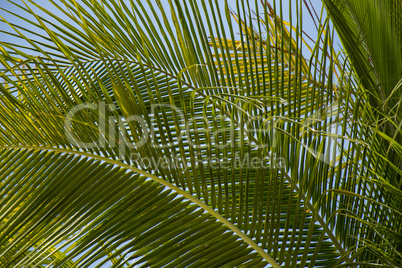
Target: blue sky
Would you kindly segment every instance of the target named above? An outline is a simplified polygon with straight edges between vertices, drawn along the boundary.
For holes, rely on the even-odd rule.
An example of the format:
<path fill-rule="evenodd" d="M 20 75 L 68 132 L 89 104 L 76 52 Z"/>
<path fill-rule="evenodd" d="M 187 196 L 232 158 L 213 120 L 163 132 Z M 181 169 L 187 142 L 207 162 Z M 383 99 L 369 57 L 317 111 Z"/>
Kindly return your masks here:
<path fill-rule="evenodd" d="M 276 5 L 279 13 L 279 8 L 281 1 L 282 3 L 283 16 L 286 21 L 289 21 L 291 12 L 293 19 L 292 24 L 295 25 L 296 23 L 296 8 L 295 10 L 296 0 L 288 1 L 270 0 L 269 2 L 273 7 L 274 3 L 272 2 L 276 1 Z M 303 3 L 303 29 L 311 38 L 315 39 L 317 35 L 316 28 L 307 10 Z M 4 16 L 8 20 L 13 23 L 17 23 L 19 25 L 24 26 L 29 28 L 29 24 L 8 14 L 4 10 L 0 10 L 0 15 Z M 21 11 L 11 3 L 3 0 L 4 1 L 0 1 L 0 8 L 22 15 Z M 35 0 L 36 3 L 39 3 L 49 9 L 51 12 L 56 14 L 61 17 L 65 17 L 62 13 L 46 1 L 40 0 Z M 261 6 L 260 0 L 250 0 L 250 10 L 256 10 L 256 5 L 256 1 L 259 5 L 260 14 L 263 13 Z M 320 1 L 313 0 L 315 9 L 319 15 L 322 6 Z M 228 0 L 229 6 L 234 10 L 236 10 L 236 4 L 237 0 Z M 0 41 L 14 41 L 16 40 L 5 40 L 10 38 L 5 36 L 4 34 L 0 32 Z M 220 9 L 224 14 L 224 7 L 225 1 L 219 0 L 218 1 Z M 4 23 L 0 23 L 0 30 L 9 30 L 10 28 L 6 25 Z M 169 4 L 167 0 L 162 0 L 163 5 L 168 8 Z M 14 3 L 21 3 L 22 5 L 22 0 L 13 0 Z M 289 5 L 290 1 L 292 4 L 292 8 L 290 9 Z M 28 16 L 24 13 L 24 17 L 28 18 Z M 202 2 L 199 0 L 197 0 L 197 2 Z M 142 1 L 146 4 L 145 0 Z M 129 3 L 129 0 L 125 1 Z M 60 1 L 54 1 L 57 3 Z"/>

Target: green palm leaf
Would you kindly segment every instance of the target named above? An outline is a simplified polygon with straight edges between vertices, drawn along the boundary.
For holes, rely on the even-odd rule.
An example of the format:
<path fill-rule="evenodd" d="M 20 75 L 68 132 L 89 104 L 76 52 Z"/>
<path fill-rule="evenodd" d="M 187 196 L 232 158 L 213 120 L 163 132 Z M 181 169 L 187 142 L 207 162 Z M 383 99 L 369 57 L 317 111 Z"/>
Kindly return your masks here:
<path fill-rule="evenodd" d="M 116 167 L 116 161 L 103 161 L 66 153 L 62 150 L 30 149 L 2 149 L 1 156 L 2 166 L 9 166 L 14 172 L 6 172 L 1 176 L 5 181 L 1 188 L 2 205 L 1 245 L 1 261 L 2 265 L 25 266 L 45 264 L 44 260 L 51 259 L 51 265 L 64 266 L 86 266 L 102 261 L 98 265 L 113 260 L 114 266 L 118 267 L 133 260 L 144 265 L 177 265 L 186 263 L 197 267 L 204 266 L 217 266 L 228 261 L 234 265 L 264 266 L 262 258 L 248 246 L 204 210 L 183 196 L 177 195 L 182 192 L 174 187 L 162 186 L 151 179 L 142 176 L 126 165 Z"/>
<path fill-rule="evenodd" d="M 237 1 L 233 8 L 210 1 L 98 1 L 48 0 L 54 11 L 31 0 L 29 5 L 15 5 L 19 13 L 3 10 L 5 15 L 16 17 L 30 25 L 29 29 L 3 19 L 9 30 L 1 30 L 3 35 L 17 40 L 0 42 L 3 83 L 0 88 L 0 144 L 2 158 L 0 242 L 1 262 L 9 266 L 50 265 L 66 267 L 111 264 L 116 268 L 136 265 L 162 267 L 256 266 L 297 267 L 399 265 L 401 261 L 401 151 L 400 94 L 400 39 L 380 43 L 392 31 L 399 31 L 400 8 L 396 2 L 383 5 L 371 0 L 365 12 L 356 1 L 323 1 L 330 16 L 318 19 L 318 34 L 314 46 L 309 46 L 302 28 L 302 2 L 296 1 L 296 14 L 289 23 L 284 21 L 282 1 L 270 3 L 256 1 L 254 18 L 249 1 Z M 335 52 L 331 20 L 347 52 Z M 306 47 L 311 54 L 309 60 L 304 57 Z"/>

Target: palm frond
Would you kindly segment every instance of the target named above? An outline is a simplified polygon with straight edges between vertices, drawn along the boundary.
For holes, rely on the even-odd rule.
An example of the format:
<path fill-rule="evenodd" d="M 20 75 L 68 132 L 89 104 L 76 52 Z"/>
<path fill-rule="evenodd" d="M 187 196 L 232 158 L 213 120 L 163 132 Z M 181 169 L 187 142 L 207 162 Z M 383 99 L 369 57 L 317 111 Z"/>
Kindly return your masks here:
<path fill-rule="evenodd" d="M 5 158 L 1 166 L 6 172 L 2 184 L 3 189 L 27 189 L 30 194 L 5 195 L 5 217 L 16 221 L 5 220 L 2 236 L 10 240 L 1 247 L 9 263 L 70 265 L 67 260 L 85 266 L 100 260 L 113 261 L 115 266 L 130 265 L 127 260 L 153 266 L 255 266 L 268 264 L 291 267 L 368 264 L 374 259 L 386 265 L 396 265 L 400 260 L 401 211 L 400 207 L 401 137 L 400 111 L 398 68 L 389 70 L 399 59 L 383 61 L 400 47 L 400 39 L 386 44 L 388 52 L 377 52 L 378 37 L 368 37 L 370 32 L 389 36 L 385 31 L 373 30 L 364 16 L 379 17 L 390 14 L 379 27 L 399 31 L 397 11 L 389 13 L 391 7 L 372 0 L 364 15 L 355 1 L 323 1 L 346 50 L 345 59 L 333 49 L 334 31 L 328 16 L 321 19 L 314 48 L 309 46 L 302 28 L 302 2 L 297 0 L 295 26 L 283 20 L 282 1 L 256 3 L 252 14 L 249 1 L 237 1 L 235 8 L 208 1 L 141 1 L 49 1 L 58 14 L 31 0 L 26 6 L 15 4 L 22 13 L 8 13 L 30 24 L 30 29 L 2 20 L 12 29 L 1 31 L 8 37 L 19 38 L 19 42 L 0 41 L 1 63 L 5 69 L 2 75 L 6 83 L 0 85 L 0 144 Z M 118 195 L 124 202 L 102 196 L 104 186 L 111 190 L 129 182 L 128 188 Z M 52 203 L 44 208 L 34 202 L 49 195 L 74 203 Z M 45 218 L 24 221 L 23 214 L 41 210 Z M 19 176 L 11 171 L 11 164 L 26 172 Z M 47 258 L 48 253 L 63 259 L 63 264 Z M 42 175 L 32 170 L 48 170 L 50 164 L 54 169 Z M 71 177 L 55 170 L 71 169 Z M 309 60 L 303 57 L 306 46 L 311 54 Z M 21 207 L 13 206 L 13 197 L 18 199 Z M 53 181 L 66 185 L 66 189 L 58 187 Z M 125 206 L 129 213 L 125 214 L 118 209 Z M 68 250 L 59 244 L 67 240 Z M 98 244 L 91 243 L 93 237 L 98 237 Z M 380 6 L 385 8 L 378 13 L 373 11 Z M 179 217 L 189 220 L 184 224 L 180 223 Z M 52 225 L 41 225 L 47 219 Z M 19 185 L 19 178 L 28 183 Z"/>

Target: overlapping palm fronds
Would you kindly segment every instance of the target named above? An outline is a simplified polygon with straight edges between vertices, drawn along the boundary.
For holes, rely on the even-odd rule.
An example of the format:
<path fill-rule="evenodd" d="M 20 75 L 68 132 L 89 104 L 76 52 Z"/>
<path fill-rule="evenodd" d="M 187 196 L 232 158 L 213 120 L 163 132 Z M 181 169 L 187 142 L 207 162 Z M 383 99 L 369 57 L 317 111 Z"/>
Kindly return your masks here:
<path fill-rule="evenodd" d="M 361 7 L 358 1 L 323 1 L 328 15 L 317 19 L 318 30 L 315 43 L 308 42 L 303 27 L 303 7 L 308 1 L 296 1 L 295 14 L 288 23 L 282 19 L 284 11 L 280 0 L 273 3 L 255 1 L 253 12 L 248 0 L 222 4 L 217 1 L 134 1 L 47 0 L 45 4 L 30 0 L 20 4 L 8 1 L 18 12 L 4 9 L 0 45 L 3 83 L 0 88 L 0 263 L 6 267 L 29 266 L 42 267 L 132 267 L 136 265 L 156 267 L 324 267 L 374 266 L 399 267 L 402 261 L 401 122 L 400 104 L 402 48 L 401 39 L 389 37 L 391 32 L 400 32 L 401 8 L 397 1 L 369 1 Z M 334 45 L 335 29 L 345 50 L 337 52 Z"/>

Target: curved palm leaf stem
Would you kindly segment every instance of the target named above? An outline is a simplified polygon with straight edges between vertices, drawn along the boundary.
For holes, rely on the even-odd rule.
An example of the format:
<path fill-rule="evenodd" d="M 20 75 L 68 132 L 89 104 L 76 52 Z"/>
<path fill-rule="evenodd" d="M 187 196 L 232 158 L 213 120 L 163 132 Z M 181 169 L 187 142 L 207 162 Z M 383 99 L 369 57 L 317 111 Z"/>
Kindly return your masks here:
<path fill-rule="evenodd" d="M 119 166 L 145 176 L 151 179 L 156 182 L 161 184 L 167 187 L 188 199 L 193 202 L 206 211 L 221 222 L 227 227 L 235 233 L 260 254 L 261 258 L 262 257 L 275 268 L 281 268 L 281 266 L 268 254 L 251 239 L 239 229 L 234 225 L 210 207 L 188 193 L 164 180 L 157 177 L 142 170 L 123 163 L 116 160 L 113 160 L 105 157 L 94 155 L 84 152 L 67 150 L 65 149 L 44 147 L 30 146 L 0 146 L 0 149 L 27 149 L 32 150 L 51 151 L 84 156 L 115 165 Z"/>
<path fill-rule="evenodd" d="M 334 245 L 341 255 L 345 254 L 345 250 L 340 243 L 336 238 L 333 233 L 329 230 L 328 225 L 324 220 L 318 213 L 312 204 L 307 199 L 304 194 L 300 191 L 299 187 L 294 183 L 293 182 L 292 178 L 285 172 L 283 174 L 289 182 L 294 190 L 295 190 L 307 206 L 310 211 L 312 212 L 315 217 L 327 234 L 329 238 L 330 238 Z"/>
<path fill-rule="evenodd" d="M 316 215 L 317 220 L 322 226 L 328 236 L 334 244 L 340 255 L 343 255 L 345 251 L 342 246 L 331 231 L 329 229 L 326 223 L 323 219 L 316 211 L 313 205 L 307 200 L 305 196 L 296 185 L 293 184 L 292 180 L 288 174 L 284 173 L 287 179 L 292 186 L 296 192 L 303 200 L 307 205 L 310 211 Z M 143 175 L 148 176 L 156 181 L 161 183 L 166 186 L 172 189 L 177 189 L 182 195 L 187 197 L 204 208 L 215 216 L 216 212 L 215 212 L 208 206 L 193 197 L 186 192 L 183 191 L 167 182 L 138 169 L 129 168 L 130 169 Z M 206 98 L 206 95 L 201 92 L 194 86 L 177 76 L 155 66 L 150 66 L 146 64 L 142 63 L 142 65 L 147 66 L 168 76 L 187 86 L 191 89 L 196 91 L 196 94 L 198 94 L 202 97 Z M 216 215 L 219 215 L 218 219 L 222 219 L 229 224 L 238 230 L 242 234 L 247 237 L 248 240 L 244 239 L 254 248 L 251 243 L 252 243 L 262 251 L 264 251 L 256 245 L 253 241 L 236 227 L 219 214 Z M 114 160 L 110 160 L 121 166 L 130 166 Z M 253 137 L 250 138 L 256 143 L 254 144 L 259 144 L 258 140 Z M 216 109 L 221 110 L 220 105 L 216 104 Z M 230 117 L 230 114 L 224 110 L 224 114 Z M 264 252 L 271 259 L 278 265 L 273 258 Z M 273 265 L 267 258 L 262 255 L 267 261 Z M 132 63 L 137 64 L 141 64 L 133 60 Z M 230 227 L 238 235 L 243 238 L 243 236 L 239 235 L 235 230 Z M 84 154 L 90 157 L 93 157 L 89 154 Z M 240 125 L 236 122 L 233 122 L 238 126 Z M 106 157 L 104 160 L 105 161 L 109 160 Z M 247 133 L 244 129 L 244 134 L 248 134 Z M 207 101 L 212 103 L 211 99 Z M 261 253 L 257 249 L 257 252 Z"/>
<path fill-rule="evenodd" d="M 345 250 L 332 232 L 328 227 L 328 225 L 325 221 L 318 213 L 318 212 L 311 203 L 305 196 L 293 181 L 291 177 L 285 172 L 281 173 L 283 174 L 294 190 L 301 198 L 306 205 L 316 218 L 329 237 L 340 254 L 342 256 L 345 252 Z M 261 145 L 255 137 L 251 137 L 251 140 L 255 142 L 256 146 Z M 292 135 L 291 138 L 295 138 Z"/>
<path fill-rule="evenodd" d="M 327 223 L 324 220 L 317 212 L 313 205 L 311 203 L 300 190 L 293 182 L 291 177 L 286 173 L 284 173 L 286 178 L 298 195 L 302 198 L 303 202 L 307 205 L 311 212 L 315 215 L 317 220 L 325 231 L 329 237 L 340 254 L 341 255 L 345 254 L 345 250 L 332 232 L 328 227 Z M 185 81 L 184 82 L 181 78 L 180 81 L 181 82 L 190 88 L 194 90 L 200 95 L 205 98 L 207 96 L 205 95 L 200 92 L 193 86 Z M 159 71 L 178 80 L 179 80 L 179 77 L 177 77 L 163 70 L 153 67 L 154 69 Z M 256 143 L 254 144 L 259 144 L 258 140 L 253 137 L 250 138 Z M 216 105 L 217 109 L 221 110 L 220 109 L 220 107 L 217 103 Z M 238 125 L 237 122 L 233 122 L 237 125 Z"/>

